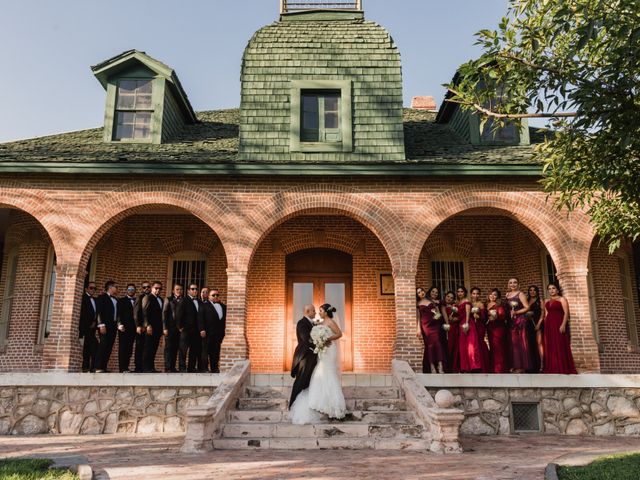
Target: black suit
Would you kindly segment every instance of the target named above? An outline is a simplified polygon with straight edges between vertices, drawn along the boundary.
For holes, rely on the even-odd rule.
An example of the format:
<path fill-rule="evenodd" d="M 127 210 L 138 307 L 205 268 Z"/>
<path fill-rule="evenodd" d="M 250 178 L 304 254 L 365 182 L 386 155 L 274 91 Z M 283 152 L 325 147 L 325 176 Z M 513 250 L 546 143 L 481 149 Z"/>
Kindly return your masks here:
<path fill-rule="evenodd" d="M 131 357 L 136 336 L 136 326 L 134 318 L 134 309 L 136 297 L 125 296 L 118 300 L 118 325 L 124 326 L 124 331 L 118 331 L 119 345 L 118 355 L 120 372 L 128 371 Z"/>
<path fill-rule="evenodd" d="M 202 345 L 201 368 L 206 371 L 208 363 L 212 372 L 219 372 L 219 361 L 221 348 L 221 344 L 225 336 L 226 320 L 226 305 L 222 303 L 218 303 L 222 310 L 222 317 L 219 316 L 217 310 L 211 302 L 206 302 L 201 305 L 198 319 L 199 323 L 199 331 L 206 331 L 206 336 L 203 340 Z"/>
<path fill-rule="evenodd" d="M 104 324 L 106 329 L 104 334 L 100 333 L 100 340 L 96 360 L 96 369 L 106 371 L 115 341 L 117 332 L 117 307 L 115 306 L 111 296 L 105 293 L 96 298 L 97 316 L 98 324 Z"/>
<path fill-rule="evenodd" d="M 180 331 L 179 354 L 179 371 L 183 371 L 193 372 L 199 369 L 202 342 L 198 327 L 198 316 L 201 304 L 199 299 L 187 296 L 178 305 L 176 312 L 176 320 L 177 326 Z M 188 353 L 188 364 L 187 361 L 187 351 Z"/>
<path fill-rule="evenodd" d="M 143 360 L 144 372 L 150 372 L 155 371 L 155 360 L 156 354 L 162 334 L 162 307 L 163 303 L 161 298 L 152 294 L 144 295 L 142 300 L 143 326 L 146 330 L 147 326 L 152 326 L 152 334 L 147 336 L 144 347 Z"/>
<path fill-rule="evenodd" d="M 179 347 L 180 333 L 177 326 L 176 319 L 176 313 L 178 305 L 184 297 L 176 297 L 172 295 L 166 298 L 163 307 L 163 330 L 168 331 L 168 335 L 165 336 L 164 353 L 164 357 L 165 371 L 169 372 L 176 371 L 176 360 Z"/>
<path fill-rule="evenodd" d="M 96 358 L 98 346 L 98 341 L 96 337 L 96 324 L 97 308 L 94 309 L 95 298 L 85 292 L 82 297 L 80 314 L 79 333 L 79 338 L 84 338 L 82 371 L 93 371 L 95 367 Z"/>
<path fill-rule="evenodd" d="M 135 372 L 144 372 L 144 363 L 143 359 L 144 347 L 146 339 L 146 333 L 143 329 L 142 333 L 137 333 L 136 329 L 135 342 Z M 142 300 L 146 294 L 140 294 L 137 298 L 133 311 L 136 328 L 144 326 L 144 316 L 142 310 Z"/>
<path fill-rule="evenodd" d="M 314 346 L 310 336 L 313 325 L 311 321 L 304 317 L 297 322 L 296 331 L 298 343 L 295 351 L 292 365 L 291 376 L 295 378 L 288 407 L 291 407 L 299 393 L 309 387 L 311 376 L 317 364 L 317 355 L 313 351 Z"/>

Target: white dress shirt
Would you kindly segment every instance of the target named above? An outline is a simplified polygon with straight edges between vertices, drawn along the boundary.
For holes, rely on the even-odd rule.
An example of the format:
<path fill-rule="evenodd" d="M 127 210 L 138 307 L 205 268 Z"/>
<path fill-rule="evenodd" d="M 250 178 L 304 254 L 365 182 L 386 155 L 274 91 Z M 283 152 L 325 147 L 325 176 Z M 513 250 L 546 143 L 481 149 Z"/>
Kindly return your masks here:
<path fill-rule="evenodd" d="M 223 310 L 219 302 L 211 302 L 218 315 L 219 319 L 222 319 L 223 317 Z"/>

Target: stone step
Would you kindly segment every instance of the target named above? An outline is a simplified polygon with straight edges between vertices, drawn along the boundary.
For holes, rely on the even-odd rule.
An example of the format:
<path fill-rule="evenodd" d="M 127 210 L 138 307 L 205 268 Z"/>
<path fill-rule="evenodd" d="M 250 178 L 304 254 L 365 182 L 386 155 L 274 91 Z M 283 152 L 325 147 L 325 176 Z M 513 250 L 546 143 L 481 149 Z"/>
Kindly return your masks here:
<path fill-rule="evenodd" d="M 221 436 L 225 438 L 334 438 L 340 437 L 353 438 L 383 437 L 388 438 L 422 438 L 423 429 L 421 425 L 398 424 L 374 424 L 359 422 L 341 422 L 337 423 L 327 423 L 311 425 L 295 425 L 288 423 L 249 423 L 245 424 L 235 423 L 224 424 Z"/>
<path fill-rule="evenodd" d="M 247 410 L 282 411 L 287 410 L 288 403 L 288 399 L 284 398 L 252 398 L 242 397 L 238 399 L 237 408 L 239 410 Z"/>
<path fill-rule="evenodd" d="M 213 440 L 213 448 L 221 450 L 254 449 L 275 449 L 298 450 L 321 449 L 349 449 L 412 450 L 428 452 L 430 444 L 429 440 L 421 438 L 395 438 L 373 437 L 360 438 L 342 437 L 324 437 L 322 438 L 217 438 Z"/>
<path fill-rule="evenodd" d="M 390 410 L 380 411 L 366 411 L 355 410 L 347 413 L 346 421 L 354 421 L 363 423 L 392 424 L 415 424 L 415 417 L 413 413 L 408 411 L 394 411 Z M 272 423 L 289 422 L 288 411 L 284 410 L 232 410 L 227 413 L 227 421 L 230 423 Z M 336 420 L 334 421 L 328 420 L 329 423 L 341 423 L 342 421 Z"/>
<path fill-rule="evenodd" d="M 401 399 L 400 390 L 396 387 L 347 386 L 343 388 L 343 393 L 346 399 Z M 245 389 L 243 396 L 245 398 L 289 398 L 291 390 L 289 387 L 272 387 L 250 386 Z"/>
<path fill-rule="evenodd" d="M 400 399 L 355 399 L 351 398 L 346 400 L 346 404 L 347 410 L 352 411 L 360 410 L 365 411 L 403 411 L 408 409 L 405 401 Z"/>

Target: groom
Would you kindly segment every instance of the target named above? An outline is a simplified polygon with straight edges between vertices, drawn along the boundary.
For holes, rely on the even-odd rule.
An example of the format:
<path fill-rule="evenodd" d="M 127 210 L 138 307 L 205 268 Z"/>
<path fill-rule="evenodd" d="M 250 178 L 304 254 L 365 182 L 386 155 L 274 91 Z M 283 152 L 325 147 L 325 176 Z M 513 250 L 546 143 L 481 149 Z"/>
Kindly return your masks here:
<path fill-rule="evenodd" d="M 289 407 L 291 407 L 299 393 L 309 387 L 312 374 L 318 359 L 317 354 L 313 353 L 314 346 L 311 340 L 311 331 L 314 325 L 313 320 L 316 314 L 315 307 L 311 305 L 304 306 L 304 317 L 298 321 L 296 329 L 298 344 L 294 353 L 291 376 L 295 378 L 289 403 Z"/>

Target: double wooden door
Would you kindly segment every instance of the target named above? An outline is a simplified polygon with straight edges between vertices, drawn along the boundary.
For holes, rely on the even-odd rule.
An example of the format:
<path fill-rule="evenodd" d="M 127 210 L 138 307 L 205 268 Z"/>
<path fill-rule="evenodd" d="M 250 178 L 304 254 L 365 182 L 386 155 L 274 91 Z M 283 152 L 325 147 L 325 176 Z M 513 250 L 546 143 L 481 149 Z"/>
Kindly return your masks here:
<path fill-rule="evenodd" d="M 344 272 L 323 273 L 319 272 L 291 272 L 287 274 L 287 296 L 285 369 L 290 370 L 294 350 L 297 344 L 296 329 L 296 324 L 303 316 L 304 305 L 313 304 L 318 309 L 323 303 L 328 303 L 337 308 L 337 317 L 338 323 L 343 332 L 343 336 L 338 343 L 341 360 L 342 371 L 353 371 L 352 326 L 352 273 Z"/>

